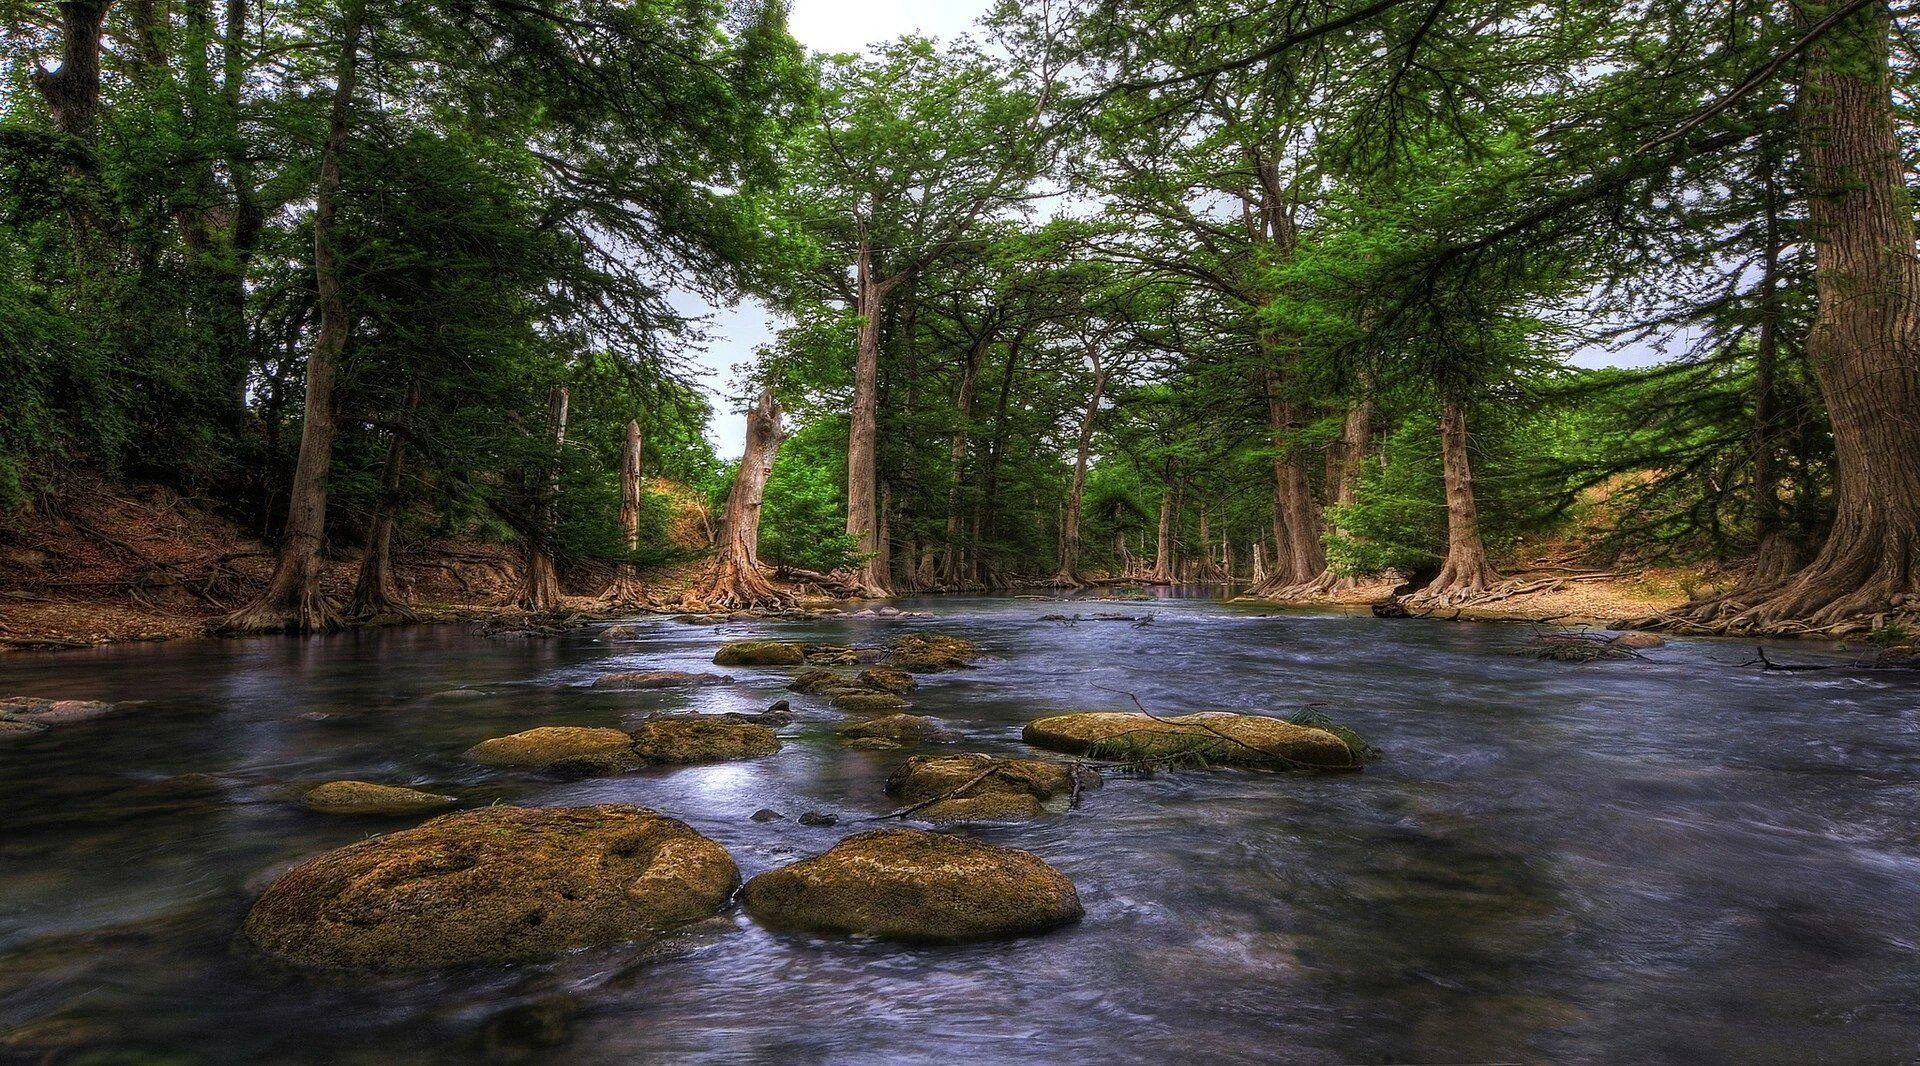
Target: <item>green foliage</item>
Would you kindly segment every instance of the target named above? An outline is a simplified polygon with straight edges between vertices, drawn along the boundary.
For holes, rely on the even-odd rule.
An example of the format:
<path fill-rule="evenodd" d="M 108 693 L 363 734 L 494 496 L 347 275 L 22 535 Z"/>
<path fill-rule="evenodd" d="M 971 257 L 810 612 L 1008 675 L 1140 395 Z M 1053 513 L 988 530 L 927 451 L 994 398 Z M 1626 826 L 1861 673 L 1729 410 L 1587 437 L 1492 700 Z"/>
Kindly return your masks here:
<path fill-rule="evenodd" d="M 858 563 L 858 542 L 845 532 L 846 420 L 827 418 L 805 424 L 785 442 L 767 484 L 761 527 L 760 555 L 769 561 L 825 572 Z"/>

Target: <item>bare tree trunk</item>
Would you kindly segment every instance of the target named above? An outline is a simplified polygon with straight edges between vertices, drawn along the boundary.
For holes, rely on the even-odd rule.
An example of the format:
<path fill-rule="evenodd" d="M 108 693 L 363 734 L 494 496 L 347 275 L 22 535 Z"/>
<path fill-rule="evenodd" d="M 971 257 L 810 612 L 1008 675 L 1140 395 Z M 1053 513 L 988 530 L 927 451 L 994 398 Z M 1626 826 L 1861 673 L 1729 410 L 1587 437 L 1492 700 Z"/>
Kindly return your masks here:
<path fill-rule="evenodd" d="M 421 386 L 417 379 L 409 387 L 407 404 L 401 425 L 392 431 L 381 481 L 381 489 L 354 593 L 348 608 L 348 616 L 357 621 L 370 621 L 383 618 L 414 621 L 417 617 L 407 604 L 392 567 L 391 548 L 401 496 L 400 487 L 406 447 L 406 429 L 421 399 Z"/>
<path fill-rule="evenodd" d="M 975 397 L 978 369 L 984 346 L 983 342 L 970 345 L 966 355 L 956 404 L 957 422 L 950 446 L 950 470 L 947 509 L 946 535 L 939 567 L 939 580 L 949 586 L 957 584 L 961 576 L 959 565 L 959 546 L 962 524 L 960 505 L 972 408 Z"/>
<path fill-rule="evenodd" d="M 883 280 L 874 279 L 871 252 L 863 232 L 857 256 L 858 307 L 860 322 L 856 339 L 856 359 L 848 452 L 848 505 L 846 529 L 863 558 L 858 576 L 866 594 L 876 596 L 891 595 L 878 528 L 875 463 L 881 319 L 886 294 L 902 280 L 899 275 Z"/>
<path fill-rule="evenodd" d="M 1256 589 L 1266 581 L 1266 570 L 1264 558 L 1264 546 L 1262 541 L 1255 539 L 1250 547 L 1252 561 L 1251 565 L 1250 584 Z"/>
<path fill-rule="evenodd" d="M 1330 455 L 1330 472 L 1334 488 L 1332 501 L 1336 506 L 1345 507 L 1355 503 L 1366 460 L 1373 413 L 1373 400 L 1369 389 L 1363 391 L 1349 408 L 1338 447 Z M 1320 596 L 1355 585 L 1353 579 L 1340 577 L 1327 566 L 1322 548 L 1322 570 L 1313 580 L 1288 591 L 1289 598 Z"/>
<path fill-rule="evenodd" d="M 1498 579 L 1488 562 L 1478 525 L 1477 510 L 1468 451 L 1468 432 L 1464 403 L 1449 398 L 1444 405 L 1441 428 L 1444 476 L 1448 518 L 1448 553 L 1440 573 L 1428 587 L 1413 597 L 1424 603 L 1457 603 L 1484 592 Z"/>
<path fill-rule="evenodd" d="M 349 0 L 329 121 L 315 194 L 314 253 L 317 304 L 321 313 L 315 344 L 307 362 L 303 430 L 290 499 L 287 526 L 267 588 L 253 603 L 223 620 L 217 628 L 227 632 L 318 631 L 336 628 L 340 620 L 319 585 L 336 414 L 333 409 L 333 379 L 348 342 L 350 325 L 334 241 L 341 180 L 341 154 L 347 139 L 364 21 L 363 0 Z"/>
<path fill-rule="evenodd" d="M 1025 330 L 1016 334 L 1009 345 L 1007 359 L 998 392 L 993 425 L 994 429 L 985 458 L 981 494 L 975 505 L 972 530 L 973 564 L 972 581 L 978 585 L 986 577 L 983 547 L 995 528 L 997 512 L 998 472 L 1004 448 L 1010 396 L 1022 350 Z"/>
<path fill-rule="evenodd" d="M 1158 582 L 1171 582 L 1173 578 L 1171 553 L 1172 549 L 1172 522 L 1174 489 L 1170 474 L 1164 486 L 1159 508 L 1155 560 L 1153 579 Z"/>
<path fill-rule="evenodd" d="M 689 598 L 703 606 L 741 609 L 791 606 L 793 597 L 775 588 L 760 571 L 757 550 L 759 525 L 767 482 L 783 438 L 780 411 L 770 387 L 766 387 L 747 414 L 746 446 L 729 493 L 718 548 L 705 580 Z"/>
<path fill-rule="evenodd" d="M 1082 418 L 1077 444 L 1076 461 L 1065 508 L 1059 569 L 1052 581 L 1053 585 L 1077 588 L 1086 585 L 1077 572 L 1081 543 L 1081 513 L 1092 441 L 1099 408 L 1108 379 L 1108 371 L 1103 368 L 1098 351 L 1091 354 L 1094 377 L 1090 396 Z"/>
<path fill-rule="evenodd" d="M 526 560 L 519 606 L 529 612 L 547 612 L 556 609 L 562 599 L 553 552 L 557 521 L 557 501 L 559 495 L 569 407 L 569 389 L 564 386 L 554 386 L 550 391 L 549 432 L 550 465 L 547 483 L 535 511 L 534 521 L 526 542 Z"/>
<path fill-rule="evenodd" d="M 642 494 L 641 466 L 643 455 L 643 439 L 639 422 L 631 419 L 626 427 L 625 442 L 622 453 L 621 487 L 622 495 L 618 519 L 626 552 L 631 556 L 638 551 Z M 608 606 L 635 606 L 645 604 L 649 598 L 636 564 L 629 560 L 619 564 L 614 582 L 601 597 Z"/>
<path fill-rule="evenodd" d="M 97 134 L 101 85 L 101 48 L 105 20 L 112 0 L 63 0 L 59 4 L 61 28 L 61 61 L 58 68 L 50 72 L 36 66 L 30 79 L 45 99 L 57 130 L 89 145 L 93 144 Z"/>
<path fill-rule="evenodd" d="M 1276 508 L 1283 516 L 1285 539 L 1279 543 L 1284 550 L 1276 557 L 1275 580 L 1291 584 L 1312 581 L 1324 568 L 1324 550 L 1321 543 L 1319 514 L 1313 500 L 1302 451 L 1291 438 L 1298 416 L 1295 405 L 1284 396 L 1276 375 L 1268 377 L 1268 395 L 1270 427 L 1273 435 Z"/>

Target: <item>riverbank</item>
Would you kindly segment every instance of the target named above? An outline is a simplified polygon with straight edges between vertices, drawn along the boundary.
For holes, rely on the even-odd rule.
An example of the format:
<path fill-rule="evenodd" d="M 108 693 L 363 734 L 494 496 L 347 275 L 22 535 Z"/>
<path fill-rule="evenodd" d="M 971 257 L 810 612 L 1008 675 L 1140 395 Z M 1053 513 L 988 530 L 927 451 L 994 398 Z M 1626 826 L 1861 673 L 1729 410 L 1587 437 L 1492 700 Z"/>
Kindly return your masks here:
<path fill-rule="evenodd" d="M 1729 575 L 1692 568 L 1641 569 L 1630 573 L 1541 571 L 1516 573 L 1484 600 L 1463 606 L 1437 609 L 1427 616 L 1448 619 L 1553 624 L 1614 629 L 1627 628 L 1629 622 L 1678 609 L 1700 594 L 1716 591 Z M 1363 581 L 1323 595 L 1286 599 L 1241 597 L 1239 601 L 1289 607 L 1316 607 L 1367 608 L 1392 596 L 1397 580 Z"/>

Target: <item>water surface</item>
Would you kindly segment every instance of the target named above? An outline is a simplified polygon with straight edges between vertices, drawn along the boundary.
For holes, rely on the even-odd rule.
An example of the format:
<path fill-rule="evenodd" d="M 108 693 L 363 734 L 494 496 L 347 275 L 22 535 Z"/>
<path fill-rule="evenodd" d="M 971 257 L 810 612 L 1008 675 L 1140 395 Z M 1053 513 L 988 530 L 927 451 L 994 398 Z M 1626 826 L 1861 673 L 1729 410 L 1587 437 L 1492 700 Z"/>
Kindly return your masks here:
<path fill-rule="evenodd" d="M 1258 1061 L 1907 1062 L 1920 1045 L 1920 675 L 1857 669 L 1760 674 L 1745 645 L 1676 641 L 1633 662 L 1574 665 L 1525 659 L 1526 627 L 1263 611 L 1196 599 L 1133 604 L 944 599 L 908 604 L 937 618 L 698 626 L 648 619 L 634 641 L 491 639 L 465 627 L 431 627 L 320 638 L 182 642 L 0 658 L 0 694 L 146 702 L 120 716 L 0 747 L 0 1032 L 136 1061 L 469 1062 L 481 1058 L 593 1063 L 669 1058 L 732 1061 Z M 789 671 L 731 668 L 743 685 L 698 691 L 619 693 L 581 687 L 610 669 L 704 669 L 720 641 L 753 636 L 868 643 L 917 628 L 969 636 L 994 657 L 977 670 L 924 678 L 914 711 L 942 719 L 951 739 L 930 749 L 1021 753 L 1020 724 L 1047 711 L 1145 706 L 1160 714 L 1219 708 L 1286 714 L 1312 705 L 1359 729 L 1387 752 L 1362 774 L 1316 777 L 1211 770 L 1113 779 L 1066 816 L 964 831 L 1038 853 L 1075 879 L 1088 912 L 1080 926 L 1028 941 L 932 948 L 769 932 L 734 911 L 649 947 L 583 951 L 549 964 L 341 981 L 287 974 L 237 951 L 232 937 L 253 895 L 290 862 L 407 822 L 335 820 L 298 806 L 301 788 L 341 776 L 423 787 L 475 804 L 633 802 L 671 813 L 727 846 L 747 876 L 826 848 L 892 807 L 880 784 L 906 753 L 852 753 L 834 738 L 843 716 L 804 696 L 776 757 L 575 782 L 470 767 L 458 755 L 475 741 L 544 724 L 619 725 L 661 710 L 756 711 L 780 696 Z M 1151 613 L 1152 623 L 1040 621 L 1060 611 Z M 841 826 L 809 829 L 790 820 L 806 809 L 837 812 Z M 789 820 L 752 823 L 763 806 Z"/>

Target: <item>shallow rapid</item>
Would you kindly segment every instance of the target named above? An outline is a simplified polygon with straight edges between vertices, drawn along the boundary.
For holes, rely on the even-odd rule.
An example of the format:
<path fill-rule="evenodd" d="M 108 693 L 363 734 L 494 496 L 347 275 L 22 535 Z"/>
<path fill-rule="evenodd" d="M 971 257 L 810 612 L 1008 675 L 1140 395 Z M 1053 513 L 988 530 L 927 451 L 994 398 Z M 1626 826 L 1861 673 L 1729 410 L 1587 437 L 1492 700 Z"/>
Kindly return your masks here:
<path fill-rule="evenodd" d="M 644 619 L 634 640 L 491 638 L 466 627 L 428 627 L 299 640 L 194 641 L 0 658 L 0 695 L 145 702 L 114 716 L 0 746 L 0 1035 L 0 1050 L 60 1047 L 184 1061 L 625 1062 L 655 1058 L 808 1061 L 1425 1061 L 1688 1062 L 1909 1061 L 1920 1044 L 1920 673 L 1856 669 L 1762 674 L 1744 644 L 1674 641 L 1634 661 L 1569 664 L 1525 658 L 1527 627 L 1260 610 L 1201 599 L 1066 604 L 1030 599 L 935 599 L 902 604 L 935 617 L 698 625 Z M 938 717 L 949 735 L 924 749 L 1026 753 L 1019 730 L 1029 718 L 1069 709 L 1323 711 L 1385 749 L 1364 772 L 1313 777 L 1207 769 L 1110 779 L 1065 816 L 962 831 L 1039 854 L 1078 884 L 1086 920 L 1041 938 L 955 947 L 924 947 L 763 931 L 735 908 L 649 947 L 578 952 L 551 963 L 345 980 L 298 975 L 258 962 L 233 937 L 252 898 L 291 862 L 409 821 L 348 821 L 305 810 L 302 789 L 343 776 L 456 795 L 463 805 L 637 803 L 677 816 L 727 847 L 747 877 L 825 848 L 894 807 L 881 783 L 908 752 L 848 751 L 835 732 L 848 717 L 783 688 L 792 670 L 728 667 L 742 685 L 628 692 L 584 687 L 613 669 L 707 670 L 720 642 L 754 636 L 860 643 L 934 629 L 974 639 L 992 658 L 972 670 L 922 677 L 913 713 Z M 476 741 L 541 725 L 630 725 L 654 711 L 756 711 L 789 696 L 798 715 L 779 754 L 762 759 L 576 781 L 480 768 L 459 758 Z M 1041 621 L 1043 614 L 1150 613 L 1150 623 Z M 798 825 L 807 810 L 837 813 L 838 827 Z M 1845 664 L 1798 648 L 1774 657 Z"/>

